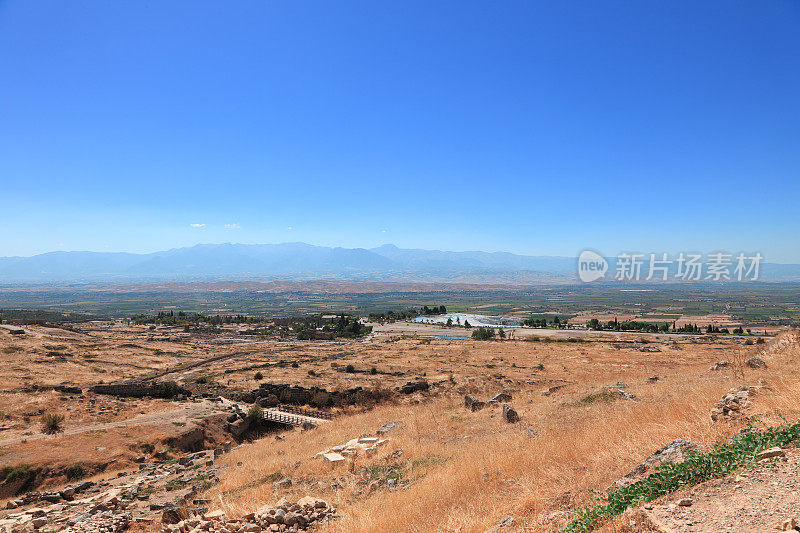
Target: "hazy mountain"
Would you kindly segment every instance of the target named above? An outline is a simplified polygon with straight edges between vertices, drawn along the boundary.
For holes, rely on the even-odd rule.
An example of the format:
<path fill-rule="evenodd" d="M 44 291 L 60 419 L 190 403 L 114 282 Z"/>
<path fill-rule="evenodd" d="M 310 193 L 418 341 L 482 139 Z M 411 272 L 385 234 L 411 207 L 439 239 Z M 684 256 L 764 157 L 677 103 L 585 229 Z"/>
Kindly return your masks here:
<path fill-rule="evenodd" d="M 0 257 L 0 284 L 52 282 L 121 281 L 174 281 L 261 278 L 306 279 L 321 277 L 394 281 L 445 280 L 515 283 L 532 283 L 538 281 L 575 281 L 576 259 L 569 257 L 525 256 L 502 252 L 491 253 L 478 251 L 458 252 L 416 249 L 402 249 L 390 244 L 371 249 L 314 246 L 303 243 L 254 245 L 234 244 L 207 244 L 147 254 L 89 252 L 52 252 L 29 257 Z M 763 280 L 800 280 L 800 265 L 763 264 Z M 613 273 L 614 261 L 609 259 L 609 271 Z"/>

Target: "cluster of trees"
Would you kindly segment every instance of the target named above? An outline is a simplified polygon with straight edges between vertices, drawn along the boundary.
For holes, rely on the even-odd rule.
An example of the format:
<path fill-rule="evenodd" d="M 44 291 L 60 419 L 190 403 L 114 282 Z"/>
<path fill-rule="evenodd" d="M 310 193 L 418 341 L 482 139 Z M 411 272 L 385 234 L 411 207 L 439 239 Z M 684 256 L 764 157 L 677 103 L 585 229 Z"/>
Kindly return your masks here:
<path fill-rule="evenodd" d="M 726 328 L 721 328 L 717 326 L 712 326 L 710 323 L 706 328 L 706 333 L 724 333 L 726 334 L 731 332 Z M 737 329 L 741 330 L 741 327 Z"/>
<path fill-rule="evenodd" d="M 489 327 L 478 326 L 472 333 L 472 338 L 478 340 L 491 340 L 496 336 L 502 339 L 506 337 L 505 331 L 501 328 L 496 329 Z"/>
<path fill-rule="evenodd" d="M 369 321 L 374 322 L 405 320 L 412 319 L 420 315 L 416 309 L 410 309 L 405 311 L 389 311 L 385 313 L 370 313 L 368 316 Z"/>
<path fill-rule="evenodd" d="M 368 319 L 373 322 L 392 321 L 413 319 L 419 316 L 427 316 L 444 314 L 448 313 L 445 305 L 429 307 L 425 305 L 418 310 L 414 308 L 411 308 L 405 311 L 388 311 L 385 313 L 371 313 L 368 315 Z"/>
<path fill-rule="evenodd" d="M 355 338 L 369 334 L 372 330 L 372 326 L 366 326 L 360 322 L 359 317 L 347 316 L 342 313 L 334 323 L 323 327 L 323 331 L 333 332 L 336 337 Z"/>
<path fill-rule="evenodd" d="M 462 326 L 462 324 L 465 328 L 469 328 L 473 327 L 471 325 L 467 319 L 465 319 L 463 325 L 461 322 L 460 317 L 456 317 L 455 323 L 452 319 L 452 317 L 448 317 L 448 319 L 445 324 L 446 326 L 451 327 L 455 325 L 458 326 Z"/>
<path fill-rule="evenodd" d="M 151 315 L 143 314 L 132 317 L 131 320 L 134 324 L 144 325 L 148 324 L 169 325 L 177 325 L 196 324 L 203 323 L 212 325 L 231 324 L 246 324 L 263 322 L 265 318 L 259 317 L 250 317 L 239 314 L 237 315 L 218 315 L 208 316 L 198 313 L 188 313 L 180 311 L 176 314 L 173 310 L 168 312 L 160 312 L 156 315 Z"/>
<path fill-rule="evenodd" d="M 342 313 L 335 321 L 322 327 L 322 332 L 324 337 L 333 338 L 356 338 L 364 336 L 372 332 L 372 326 L 363 325 L 357 316 L 348 316 Z M 318 331 L 312 324 L 306 323 L 299 323 L 292 326 L 300 340 L 311 340 L 319 337 Z"/>
<path fill-rule="evenodd" d="M 528 327 L 539 328 L 548 328 L 548 323 L 547 318 L 531 318 L 523 320 L 523 325 Z M 566 319 L 562 321 L 558 316 L 555 316 L 549 324 L 555 327 L 564 327 L 567 323 Z"/>
<path fill-rule="evenodd" d="M 589 329 L 601 331 L 603 330 L 618 331 L 634 331 L 658 333 L 659 332 L 669 332 L 669 323 L 665 323 L 661 324 L 652 322 L 632 321 L 627 321 L 619 322 L 616 318 L 604 324 L 594 317 L 588 322 L 587 326 Z"/>
<path fill-rule="evenodd" d="M 715 326 L 709 324 L 704 328 L 695 324 L 687 324 L 677 327 L 676 322 L 668 323 L 659 323 L 636 321 L 627 321 L 619 322 L 616 318 L 606 323 L 602 323 L 597 319 L 592 319 L 588 322 L 587 327 L 592 330 L 629 331 L 635 331 L 659 333 L 708 334 L 728 334 L 732 332 L 728 328 Z M 744 328 L 738 327 L 733 329 L 732 333 L 740 335 L 744 334 Z M 747 334 L 751 334 L 751 330 L 747 328 Z"/>

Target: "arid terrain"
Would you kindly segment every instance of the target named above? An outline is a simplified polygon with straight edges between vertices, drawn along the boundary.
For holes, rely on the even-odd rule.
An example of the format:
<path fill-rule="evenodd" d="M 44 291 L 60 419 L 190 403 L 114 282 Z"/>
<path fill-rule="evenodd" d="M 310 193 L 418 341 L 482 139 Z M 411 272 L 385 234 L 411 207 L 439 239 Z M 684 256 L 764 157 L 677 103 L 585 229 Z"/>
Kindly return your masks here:
<path fill-rule="evenodd" d="M 706 451 L 749 425 L 772 426 L 800 418 L 800 346 L 797 333 L 785 331 L 763 344 L 745 343 L 745 337 L 642 334 L 519 329 L 505 340 L 481 341 L 463 338 L 465 329 L 402 323 L 376 324 L 371 335 L 355 340 L 304 341 L 240 335 L 247 326 L 231 324 L 190 331 L 183 327 L 135 325 L 126 320 L 105 320 L 55 327 L 0 328 L 0 417 L 0 531 L 81 531 L 298 530 L 313 526 L 322 531 L 551 531 L 567 524 L 577 508 L 593 503 L 590 491 L 605 491 L 658 449 L 681 438 Z M 797 488 L 789 481 L 798 459 L 791 448 L 781 465 L 696 486 L 694 507 L 678 506 L 668 498 L 635 509 L 604 524 L 608 531 L 767 531 L 794 517 L 799 518 Z M 288 526 L 262 520 L 251 513 L 281 501 L 290 514 L 303 516 Z M 759 498 L 763 513 L 730 487 L 769 489 L 775 480 L 782 495 Z M 733 410 L 716 405 L 727 392 L 747 385 L 747 400 Z M 722 530 L 719 516 L 734 516 L 734 509 L 752 509 L 746 520 L 727 520 Z M 757 481 L 774 467 L 785 477 Z M 102 388 L 119 382 L 135 386 L 130 390 Z M 52 415 L 64 417 L 51 432 L 47 426 Z M 277 421 L 278 414 L 296 416 L 290 423 Z M 308 511 L 288 505 L 302 499 Z"/>

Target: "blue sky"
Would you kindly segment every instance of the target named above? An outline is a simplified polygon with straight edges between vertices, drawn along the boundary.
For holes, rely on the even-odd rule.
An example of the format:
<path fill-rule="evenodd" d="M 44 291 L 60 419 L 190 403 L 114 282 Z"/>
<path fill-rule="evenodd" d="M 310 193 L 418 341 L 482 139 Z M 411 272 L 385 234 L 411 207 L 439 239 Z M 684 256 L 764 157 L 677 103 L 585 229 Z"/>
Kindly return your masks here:
<path fill-rule="evenodd" d="M 151 251 L 206 242 L 308 242 L 313 244 L 370 247 L 389 242 L 403 247 L 498 250 L 537 255 L 572 255 L 589 246 L 612 256 L 621 251 L 760 251 L 767 261 L 800 263 L 800 5 L 797 1 L 633 2 L 345 2 L 35 2 L 0 0 L 0 183 L 3 202 L 0 255 L 29 255 L 50 250 Z"/>

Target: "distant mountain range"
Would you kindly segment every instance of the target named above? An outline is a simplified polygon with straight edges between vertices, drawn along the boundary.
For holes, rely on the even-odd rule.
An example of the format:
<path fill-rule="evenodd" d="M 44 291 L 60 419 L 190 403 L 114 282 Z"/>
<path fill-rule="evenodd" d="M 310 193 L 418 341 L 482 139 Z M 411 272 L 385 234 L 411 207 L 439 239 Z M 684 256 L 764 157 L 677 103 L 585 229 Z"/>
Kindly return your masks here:
<path fill-rule="evenodd" d="M 302 279 L 329 278 L 392 281 L 445 281 L 503 283 L 576 282 L 576 257 L 526 256 L 503 252 L 490 253 L 477 251 L 459 252 L 399 248 L 391 244 L 371 249 L 315 246 L 303 243 L 253 244 L 205 244 L 146 254 L 91 252 L 51 252 L 29 257 L 0 257 L 0 284 L 7 285 L 29 283 L 66 282 L 194 281 L 256 278 L 267 279 Z M 767 281 L 800 281 L 800 265 L 787 265 L 763 263 L 761 279 Z M 611 273 L 613 273 L 613 259 L 609 259 Z"/>

